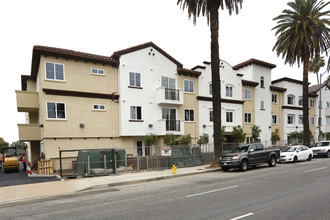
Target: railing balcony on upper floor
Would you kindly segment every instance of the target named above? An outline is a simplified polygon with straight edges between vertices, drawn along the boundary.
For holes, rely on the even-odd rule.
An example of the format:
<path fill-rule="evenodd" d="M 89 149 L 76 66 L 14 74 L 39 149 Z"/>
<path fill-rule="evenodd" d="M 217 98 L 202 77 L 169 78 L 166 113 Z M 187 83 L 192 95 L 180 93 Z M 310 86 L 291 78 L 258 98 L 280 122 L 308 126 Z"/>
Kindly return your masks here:
<path fill-rule="evenodd" d="M 171 89 L 163 87 L 161 87 L 157 89 L 158 97 L 159 99 L 158 104 L 167 104 L 182 105 L 183 103 L 183 91 L 178 89 Z"/>

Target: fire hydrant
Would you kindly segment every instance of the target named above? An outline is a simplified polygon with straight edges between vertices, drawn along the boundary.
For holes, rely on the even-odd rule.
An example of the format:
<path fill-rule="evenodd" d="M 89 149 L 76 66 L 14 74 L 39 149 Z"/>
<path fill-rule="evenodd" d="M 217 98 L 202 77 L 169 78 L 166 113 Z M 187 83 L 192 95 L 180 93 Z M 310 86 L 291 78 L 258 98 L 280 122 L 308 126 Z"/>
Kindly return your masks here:
<path fill-rule="evenodd" d="M 177 168 L 174 164 L 172 168 L 173 174 L 177 174 L 176 173 Z"/>

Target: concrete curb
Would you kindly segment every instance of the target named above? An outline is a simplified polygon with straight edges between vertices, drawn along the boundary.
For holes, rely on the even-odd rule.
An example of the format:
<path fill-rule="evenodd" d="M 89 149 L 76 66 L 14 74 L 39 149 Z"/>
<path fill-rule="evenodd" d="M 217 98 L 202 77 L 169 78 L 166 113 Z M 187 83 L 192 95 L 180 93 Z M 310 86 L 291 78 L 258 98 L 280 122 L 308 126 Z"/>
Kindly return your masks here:
<path fill-rule="evenodd" d="M 143 179 L 136 180 L 122 181 L 123 182 L 105 184 L 97 185 L 83 189 L 77 192 L 82 192 L 90 190 L 102 189 L 104 188 L 120 186 L 141 183 L 156 181 L 160 180 L 171 179 L 181 177 L 196 175 L 211 172 L 217 172 L 222 170 L 220 169 L 208 169 L 210 170 L 205 170 L 203 171 L 180 174 L 166 175 L 167 176 L 154 177 Z"/>

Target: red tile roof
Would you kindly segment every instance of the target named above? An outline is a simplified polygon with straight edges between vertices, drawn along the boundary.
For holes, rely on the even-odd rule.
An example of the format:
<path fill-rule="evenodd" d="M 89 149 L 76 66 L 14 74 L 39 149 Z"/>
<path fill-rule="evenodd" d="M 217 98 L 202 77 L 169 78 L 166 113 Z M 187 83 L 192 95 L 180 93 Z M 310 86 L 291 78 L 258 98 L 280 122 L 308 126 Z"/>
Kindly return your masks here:
<path fill-rule="evenodd" d="M 246 66 L 254 64 L 262 66 L 268 68 L 272 69 L 276 67 L 276 66 L 277 65 L 273 64 L 263 61 L 252 58 L 253 59 L 250 59 L 246 61 L 241 63 L 234 66 L 233 67 L 234 70 L 237 70 Z"/>
<path fill-rule="evenodd" d="M 133 52 L 139 50 L 149 47 L 153 47 L 154 48 L 166 57 L 173 62 L 180 68 L 184 67 L 183 66 L 183 65 L 167 53 L 155 44 L 152 42 L 148 42 L 146 43 L 131 47 L 121 50 L 114 52 L 111 56 L 112 59 L 119 60 L 120 56 L 124 55 L 125 54 Z"/>
<path fill-rule="evenodd" d="M 177 68 L 178 74 L 181 75 L 187 75 L 189 76 L 198 78 L 201 74 L 201 72 L 187 69 L 181 68 Z"/>

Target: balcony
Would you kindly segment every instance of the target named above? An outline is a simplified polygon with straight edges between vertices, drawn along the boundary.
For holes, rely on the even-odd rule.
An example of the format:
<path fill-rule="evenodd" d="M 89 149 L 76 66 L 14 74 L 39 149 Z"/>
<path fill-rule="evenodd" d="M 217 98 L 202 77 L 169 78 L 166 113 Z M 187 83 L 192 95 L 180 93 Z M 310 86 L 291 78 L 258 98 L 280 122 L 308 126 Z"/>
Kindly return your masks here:
<path fill-rule="evenodd" d="M 16 92 L 17 106 L 18 112 L 37 112 L 39 109 L 39 94 L 38 92 L 22 91 L 14 91 Z"/>
<path fill-rule="evenodd" d="M 159 100 L 158 104 L 167 104 L 182 105 L 183 103 L 183 92 L 182 90 L 165 88 L 166 87 L 161 87 L 157 89 L 157 93 L 159 98 Z"/>
<path fill-rule="evenodd" d="M 156 133 L 160 135 L 165 135 L 169 133 L 171 133 L 175 135 L 184 135 L 184 121 L 182 120 L 172 120 L 160 119 L 159 121 L 158 119 L 158 124 L 157 128 L 158 128 Z"/>
<path fill-rule="evenodd" d="M 41 129 L 39 124 L 18 124 L 19 136 L 19 140 L 22 141 L 40 141 L 41 139 Z"/>

